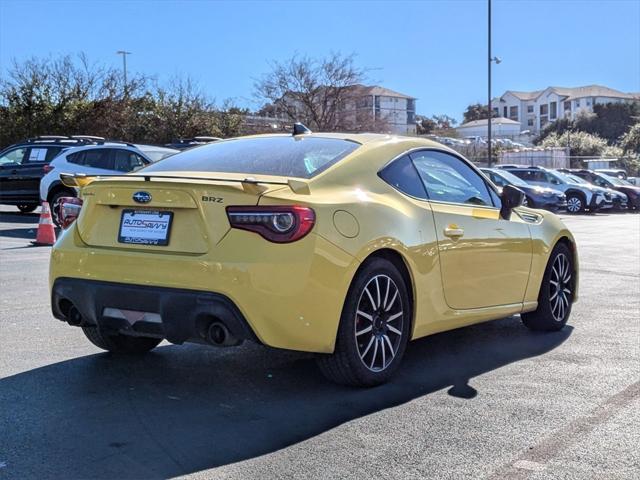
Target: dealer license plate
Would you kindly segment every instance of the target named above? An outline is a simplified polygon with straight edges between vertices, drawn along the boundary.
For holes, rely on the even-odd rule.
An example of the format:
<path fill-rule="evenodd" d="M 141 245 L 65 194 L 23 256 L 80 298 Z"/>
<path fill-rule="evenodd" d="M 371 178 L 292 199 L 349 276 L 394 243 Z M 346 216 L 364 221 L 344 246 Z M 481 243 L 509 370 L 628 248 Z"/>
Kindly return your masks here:
<path fill-rule="evenodd" d="M 119 243 L 150 245 L 164 246 L 168 245 L 173 213 L 168 211 L 140 210 L 125 209 L 122 213 L 118 239 Z"/>

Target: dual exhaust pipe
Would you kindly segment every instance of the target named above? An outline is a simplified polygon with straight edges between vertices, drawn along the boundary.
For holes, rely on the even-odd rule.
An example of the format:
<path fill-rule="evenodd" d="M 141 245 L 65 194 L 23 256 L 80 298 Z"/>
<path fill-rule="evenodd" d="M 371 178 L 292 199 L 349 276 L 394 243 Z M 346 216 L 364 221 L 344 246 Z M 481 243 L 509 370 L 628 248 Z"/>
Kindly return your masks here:
<path fill-rule="evenodd" d="M 212 321 L 209 325 L 206 332 L 205 339 L 209 344 L 217 346 L 236 346 L 240 344 L 241 340 L 235 337 L 229 330 L 224 323 L 218 321 Z M 82 326 L 84 322 L 82 315 L 75 305 L 71 304 L 68 308 L 66 315 L 66 320 L 69 325 L 74 326 Z"/>

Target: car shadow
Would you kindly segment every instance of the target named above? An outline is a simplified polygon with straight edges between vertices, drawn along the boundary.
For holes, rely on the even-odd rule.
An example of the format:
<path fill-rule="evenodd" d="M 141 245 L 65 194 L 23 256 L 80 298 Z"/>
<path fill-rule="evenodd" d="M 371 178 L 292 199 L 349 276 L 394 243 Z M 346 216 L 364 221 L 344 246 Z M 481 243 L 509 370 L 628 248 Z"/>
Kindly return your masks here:
<path fill-rule="evenodd" d="M 0 230 L 0 237 L 18 238 L 29 239 L 35 239 L 37 232 L 37 224 L 32 227 L 28 228 L 22 228 L 6 229 Z"/>
<path fill-rule="evenodd" d="M 543 354 L 562 344 L 571 335 L 572 327 L 554 333 L 538 334 L 530 332 L 522 326 L 518 316 L 447 332 L 410 343 L 403 363 L 391 383 L 371 389 L 358 389 L 334 385 L 322 377 L 311 355 L 265 348 L 252 344 L 233 349 L 219 349 L 203 346 L 163 346 L 142 357 L 120 357 L 104 353 L 80 357 L 28 371 L 0 380 L 0 404 L 4 405 L 0 425 L 6 468 L 2 473 L 17 477 L 94 478 L 168 478 L 254 458 L 306 440 L 351 420 L 393 407 L 442 389 L 459 398 L 470 399 L 482 394 L 469 385 L 471 379 L 517 361 Z"/>
<path fill-rule="evenodd" d="M 10 223 L 33 224 L 37 226 L 40 217 L 39 213 L 22 213 L 17 211 L 15 212 L 0 212 L 0 222 Z"/>

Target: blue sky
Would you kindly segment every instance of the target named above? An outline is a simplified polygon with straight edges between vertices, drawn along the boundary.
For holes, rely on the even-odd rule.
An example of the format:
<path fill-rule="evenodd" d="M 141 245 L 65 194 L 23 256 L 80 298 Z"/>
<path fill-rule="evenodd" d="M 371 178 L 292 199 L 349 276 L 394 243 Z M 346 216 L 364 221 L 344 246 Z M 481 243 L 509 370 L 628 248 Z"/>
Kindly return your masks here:
<path fill-rule="evenodd" d="M 444 113 L 460 119 L 467 104 L 486 100 L 486 0 L 315 2 L 113 1 L 32 1 L 0 0 L 0 71 L 5 72 L 12 59 L 85 52 L 92 61 L 120 66 L 122 60 L 114 52 L 122 48 L 134 53 L 129 57 L 129 70 L 157 76 L 162 83 L 175 75 L 189 75 L 209 95 L 220 101 L 233 97 L 240 106 L 257 107 L 252 95 L 254 79 L 269 69 L 269 61 L 288 58 L 296 52 L 314 57 L 333 51 L 357 54 L 357 64 L 370 69 L 370 81 L 418 98 L 417 113 L 430 115 Z M 493 0 L 493 52 L 504 60 L 494 68 L 493 93 L 499 94 L 508 89 L 519 90 L 539 89 L 550 85 L 567 86 L 602 84 L 624 91 L 640 91 L 640 0 Z"/>

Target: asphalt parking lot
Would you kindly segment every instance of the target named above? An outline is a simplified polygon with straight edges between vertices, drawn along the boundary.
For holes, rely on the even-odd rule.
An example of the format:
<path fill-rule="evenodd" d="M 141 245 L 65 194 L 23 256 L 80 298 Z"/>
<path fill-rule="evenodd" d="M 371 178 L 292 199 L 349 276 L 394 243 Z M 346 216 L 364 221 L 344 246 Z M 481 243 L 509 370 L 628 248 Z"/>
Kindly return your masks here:
<path fill-rule="evenodd" d="M 640 214 L 604 214 L 563 217 L 577 239 L 581 263 L 581 297 L 564 332 L 533 335 L 514 317 L 456 330 L 413 342 L 393 383 L 370 390 L 345 389 L 324 380 L 311 356 L 250 345 L 229 349 L 165 344 L 142 358 L 118 358 L 101 352 L 87 341 L 80 331 L 51 318 L 47 286 L 49 247 L 32 247 L 38 215 L 17 215 L 11 207 L 1 207 L 0 222 L 0 478 L 127 478 L 136 479 L 177 477 L 241 479 L 254 478 L 371 478 L 608 479 L 639 478 L 640 458 Z"/>

